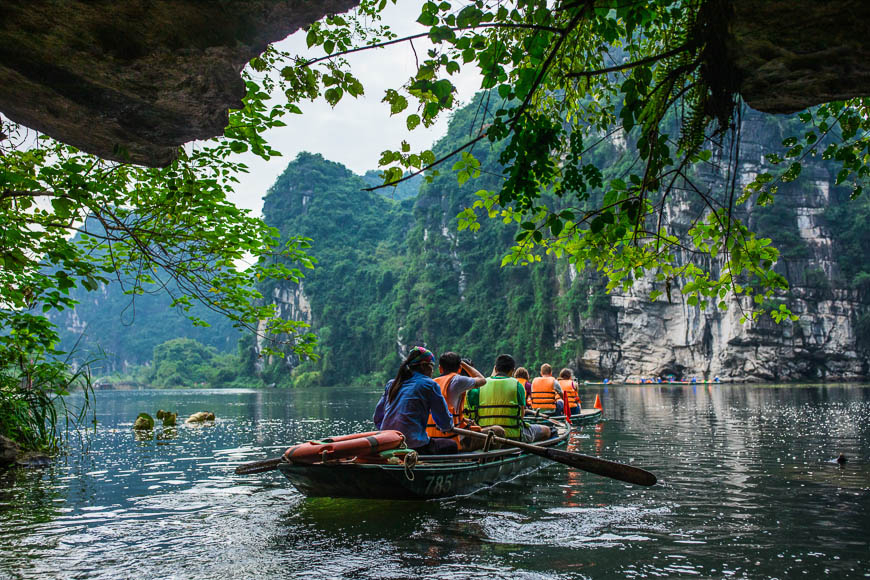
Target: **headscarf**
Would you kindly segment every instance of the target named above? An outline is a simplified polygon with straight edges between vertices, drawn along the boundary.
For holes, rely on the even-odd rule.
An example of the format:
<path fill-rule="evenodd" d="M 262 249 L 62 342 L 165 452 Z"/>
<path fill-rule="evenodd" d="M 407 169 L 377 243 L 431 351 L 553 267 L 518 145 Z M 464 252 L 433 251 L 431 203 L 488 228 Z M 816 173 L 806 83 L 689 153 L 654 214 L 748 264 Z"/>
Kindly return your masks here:
<path fill-rule="evenodd" d="M 409 367 L 418 366 L 427 362 L 435 366 L 435 362 L 436 360 L 434 354 L 426 348 L 419 346 L 414 346 L 409 352 L 407 359 L 407 363 Z"/>

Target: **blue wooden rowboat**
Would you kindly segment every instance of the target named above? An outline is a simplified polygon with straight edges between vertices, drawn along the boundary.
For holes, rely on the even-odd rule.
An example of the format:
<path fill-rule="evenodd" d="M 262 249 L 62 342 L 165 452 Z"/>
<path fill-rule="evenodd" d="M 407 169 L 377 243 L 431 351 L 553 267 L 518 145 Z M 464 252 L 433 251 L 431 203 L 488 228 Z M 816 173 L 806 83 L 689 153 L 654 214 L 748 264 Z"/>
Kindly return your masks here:
<path fill-rule="evenodd" d="M 389 463 L 387 459 L 375 463 L 341 460 L 310 464 L 299 464 L 282 461 L 276 466 L 298 490 L 307 496 L 318 497 L 424 500 L 467 495 L 528 473 L 538 468 L 544 458 L 517 448 L 506 448 L 448 455 L 431 455 L 405 456 L 401 463 Z M 545 441 L 534 443 L 537 448 L 566 448 L 572 427 L 563 422 L 540 418 L 541 423 L 549 425 L 554 432 L 554 436 Z"/>

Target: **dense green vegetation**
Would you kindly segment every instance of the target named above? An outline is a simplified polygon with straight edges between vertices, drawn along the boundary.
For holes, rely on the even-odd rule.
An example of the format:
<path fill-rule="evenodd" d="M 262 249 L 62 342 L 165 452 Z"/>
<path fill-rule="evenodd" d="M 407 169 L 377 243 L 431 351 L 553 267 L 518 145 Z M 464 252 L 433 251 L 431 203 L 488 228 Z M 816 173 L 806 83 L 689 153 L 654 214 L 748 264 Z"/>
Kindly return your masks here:
<path fill-rule="evenodd" d="M 784 139 L 766 157 L 769 164 L 747 187 L 738 189 L 739 145 L 744 128 L 737 73 L 728 58 L 728 2 L 661 0 L 646 2 L 597 1 L 552 3 L 544 0 L 491 4 L 479 0 L 469 3 L 425 2 L 418 19 L 435 46 L 418 63 L 416 75 L 384 93 L 392 114 L 404 114 L 409 129 L 430 125 L 439 115 L 456 108 L 454 75 L 469 67 L 480 73 L 490 115 L 478 115 L 461 141 L 450 151 L 411 151 L 406 143 L 382 155 L 386 183 L 397 184 L 407 170 L 425 171 L 428 179 L 450 163 L 461 181 L 477 173 L 481 143 L 505 143 L 499 155 L 501 179 L 482 184 L 481 196 L 461 213 L 460 228 L 478 229 L 480 215 L 510 220 L 521 227 L 504 262 L 530 263 L 549 253 L 565 256 L 580 270 L 591 264 L 608 278 L 608 287 L 628 289 L 639 278 L 652 274 L 662 287 L 653 297 L 663 296 L 674 286 L 694 305 L 725 307 L 724 295 L 748 294 L 759 304 L 788 287 L 785 278 L 773 268 L 779 252 L 739 220 L 739 206 L 750 200 L 763 207 L 775 200 L 781 186 L 797 180 L 807 158 L 818 154 L 835 165 L 836 183 L 849 187 L 852 197 L 860 196 L 870 173 L 866 153 L 870 149 L 868 101 L 862 98 L 825 104 L 798 115 Z M 309 46 L 321 47 L 328 55 L 305 62 L 305 85 L 312 95 L 322 94 L 331 102 L 363 92 L 342 56 L 363 46 L 392 45 L 402 41 L 380 29 L 371 30 L 357 17 L 336 17 L 311 26 L 307 36 Z M 623 135 L 631 144 L 631 160 L 620 177 L 609 178 L 596 160 L 596 149 L 610 135 Z M 675 228 L 668 220 L 669 197 L 682 190 L 694 198 L 688 205 L 706 208 Z M 711 189 L 698 186 L 693 177 L 708 164 L 731 176 Z M 705 253 L 706 259 L 685 261 L 685 252 Z M 791 315 L 787 310 L 769 313 L 778 321 Z M 753 319 L 763 312 L 757 308 L 745 314 Z M 379 2 L 369 8 L 377 13 L 387 3 Z"/>
<path fill-rule="evenodd" d="M 411 209 L 414 200 L 397 202 L 365 190 L 368 184 L 341 165 L 324 160 L 321 156 L 303 153 L 287 167 L 264 199 L 263 219 L 281 232 L 282 236 L 303 235 L 318 239 L 309 252 L 319 263 L 306 277 L 303 284 L 318 326 L 320 360 L 303 363 L 295 372 L 297 384 L 336 384 L 349 375 L 356 377 L 383 370 L 394 350 L 384 332 L 397 326 L 393 306 L 396 301 L 397 284 L 404 256 L 402 245 L 407 229 L 412 222 Z M 264 372 L 264 380 L 269 383 L 287 384 L 291 379 L 282 360 L 272 358 Z M 262 295 L 272 297 L 283 288 L 275 281 L 260 284 Z"/>
<path fill-rule="evenodd" d="M 253 368 L 240 363 L 245 357 L 244 347 L 239 346 L 239 352 L 229 353 L 221 353 L 216 349 L 189 338 L 175 338 L 155 346 L 148 364 L 133 367 L 126 373 L 111 374 L 102 378 L 101 383 L 109 385 L 116 383 L 130 383 L 157 388 L 222 387 L 259 387 L 265 385 L 253 374 Z"/>
<path fill-rule="evenodd" d="M 188 311 L 209 326 L 193 325 L 185 314 L 170 306 L 172 300 L 163 292 L 134 295 L 125 293 L 126 286 L 117 283 L 102 285 L 96 292 L 90 292 L 81 288 L 71 289 L 70 297 L 77 302 L 73 309 L 49 313 L 48 319 L 57 325 L 60 350 L 71 353 L 72 359 L 79 364 L 89 360 L 92 374 L 98 378 L 108 374 L 128 372 L 133 366 L 151 362 L 156 345 L 178 337 L 187 337 L 223 352 L 235 352 L 239 341 L 243 335 L 227 317 L 195 302 Z"/>

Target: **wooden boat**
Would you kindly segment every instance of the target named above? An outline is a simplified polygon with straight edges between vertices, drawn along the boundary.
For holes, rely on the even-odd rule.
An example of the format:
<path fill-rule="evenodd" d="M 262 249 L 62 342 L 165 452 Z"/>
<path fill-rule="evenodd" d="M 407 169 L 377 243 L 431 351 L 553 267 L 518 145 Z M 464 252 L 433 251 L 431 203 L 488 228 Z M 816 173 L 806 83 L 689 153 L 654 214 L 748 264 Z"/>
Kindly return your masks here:
<path fill-rule="evenodd" d="M 415 460 L 406 457 L 402 463 L 390 464 L 384 457 L 364 461 L 344 460 L 307 464 L 290 463 L 282 460 L 276 467 L 304 495 L 349 498 L 423 500 L 467 495 L 535 470 L 544 459 L 537 455 L 515 448 L 489 450 L 447 455 L 418 455 Z M 556 434 L 549 439 L 535 444 L 540 447 L 566 448 L 572 427 L 563 422 L 541 419 L 532 421 L 549 425 Z"/>

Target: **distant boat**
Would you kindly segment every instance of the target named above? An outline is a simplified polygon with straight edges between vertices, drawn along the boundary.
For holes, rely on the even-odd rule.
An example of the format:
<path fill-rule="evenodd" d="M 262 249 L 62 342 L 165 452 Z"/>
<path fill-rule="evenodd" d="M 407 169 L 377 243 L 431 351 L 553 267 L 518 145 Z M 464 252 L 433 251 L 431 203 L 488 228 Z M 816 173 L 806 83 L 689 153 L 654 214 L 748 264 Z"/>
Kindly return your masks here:
<path fill-rule="evenodd" d="M 570 421 L 573 426 L 577 426 L 596 423 L 601 421 L 603 418 L 603 410 L 595 408 L 588 409 L 584 408 L 579 415 L 572 413 Z M 566 421 L 566 415 L 548 415 L 542 411 L 539 415 L 557 421 Z"/>

